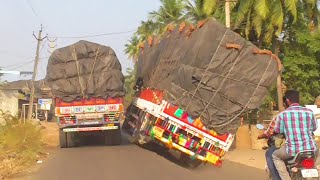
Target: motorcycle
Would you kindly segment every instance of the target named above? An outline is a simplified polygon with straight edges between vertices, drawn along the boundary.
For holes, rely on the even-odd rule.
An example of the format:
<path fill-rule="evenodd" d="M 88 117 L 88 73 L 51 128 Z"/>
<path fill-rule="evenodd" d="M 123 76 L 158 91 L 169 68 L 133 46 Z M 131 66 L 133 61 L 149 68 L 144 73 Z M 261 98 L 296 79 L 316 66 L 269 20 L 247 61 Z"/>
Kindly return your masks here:
<path fill-rule="evenodd" d="M 301 151 L 291 158 L 286 160 L 285 163 L 290 176 L 292 180 L 304 180 L 302 179 L 314 180 L 319 179 L 319 168 L 316 164 L 316 159 L 317 157 L 314 151 Z M 263 147 L 264 151 L 274 146 L 276 146 L 276 139 L 279 138 L 279 135 L 275 135 L 270 137 L 267 139 L 267 147 Z M 267 165 L 265 165 L 265 169 L 268 175 L 268 180 L 272 180 L 272 178 L 269 169 Z M 264 126 L 262 124 L 258 124 L 257 123 L 256 128 L 261 130 L 265 130 Z"/>

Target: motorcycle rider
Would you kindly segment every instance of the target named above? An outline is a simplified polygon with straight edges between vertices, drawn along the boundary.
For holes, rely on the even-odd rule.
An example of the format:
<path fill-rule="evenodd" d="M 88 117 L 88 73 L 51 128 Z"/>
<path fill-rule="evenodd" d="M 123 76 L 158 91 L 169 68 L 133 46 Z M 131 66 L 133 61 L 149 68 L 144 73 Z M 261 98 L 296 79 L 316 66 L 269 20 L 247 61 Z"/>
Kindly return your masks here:
<path fill-rule="evenodd" d="M 313 138 L 313 133 L 317 128 L 317 122 L 314 114 L 311 110 L 306 108 L 299 105 L 299 92 L 295 90 L 288 90 L 285 94 L 284 98 L 284 102 L 288 108 L 282 112 L 277 115 L 266 132 L 258 137 L 259 138 L 275 133 L 276 134 L 284 134 L 286 140 L 285 145 L 279 148 L 280 149 L 275 149 L 272 155 L 273 162 L 279 175 L 277 178 L 277 172 L 271 172 L 274 177 L 278 179 L 280 175 L 281 180 L 289 180 L 291 179 L 285 165 L 284 161 L 291 158 L 301 151 L 308 150 L 317 151 L 317 147 L 315 142 Z M 269 170 L 272 171 L 272 166 Z M 268 158 L 271 153 L 269 152 Z"/>
<path fill-rule="evenodd" d="M 268 148 L 265 154 L 267 166 L 269 170 L 269 174 L 272 178 L 274 180 L 281 180 L 281 179 L 277 170 L 273 162 L 273 160 L 272 156 L 273 152 L 279 148 L 280 148 L 280 146 L 281 142 L 275 144 L 279 145 L 277 147 L 276 145 Z M 265 129 L 264 133 L 258 136 L 258 139 L 263 139 L 263 138 L 267 139 L 272 136 L 274 135 L 274 131 L 275 119 L 273 119 L 266 130 Z M 281 141 L 281 139 L 277 139 L 280 141 Z"/>

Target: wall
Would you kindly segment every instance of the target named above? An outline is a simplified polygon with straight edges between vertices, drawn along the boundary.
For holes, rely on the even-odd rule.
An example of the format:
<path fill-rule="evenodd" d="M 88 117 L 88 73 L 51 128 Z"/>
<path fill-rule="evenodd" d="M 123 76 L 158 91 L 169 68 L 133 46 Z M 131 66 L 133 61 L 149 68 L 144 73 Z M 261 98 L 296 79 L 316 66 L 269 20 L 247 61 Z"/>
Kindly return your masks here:
<path fill-rule="evenodd" d="M 11 115 L 15 116 L 16 115 L 18 114 L 18 92 L 15 90 L 0 90 L 0 109 L 4 111 L 9 111 Z"/>

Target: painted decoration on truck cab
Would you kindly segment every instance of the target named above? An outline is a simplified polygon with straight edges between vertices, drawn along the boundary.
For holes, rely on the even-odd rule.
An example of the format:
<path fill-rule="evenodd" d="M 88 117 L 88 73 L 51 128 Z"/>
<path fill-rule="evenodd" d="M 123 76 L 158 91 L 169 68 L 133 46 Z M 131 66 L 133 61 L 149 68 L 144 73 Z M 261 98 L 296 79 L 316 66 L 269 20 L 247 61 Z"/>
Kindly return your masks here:
<path fill-rule="evenodd" d="M 72 110 L 73 113 L 82 113 L 84 111 L 83 108 L 84 107 L 73 107 Z"/>
<path fill-rule="evenodd" d="M 95 107 L 93 106 L 86 106 L 85 108 L 85 112 L 95 112 Z"/>
<path fill-rule="evenodd" d="M 97 105 L 96 107 L 96 111 L 99 112 L 106 112 L 107 111 L 107 107 L 104 105 Z"/>
<path fill-rule="evenodd" d="M 69 107 L 61 107 L 60 110 L 61 114 L 70 114 L 71 112 L 71 108 Z"/>
<path fill-rule="evenodd" d="M 115 105 L 117 104 L 113 105 L 108 105 L 108 111 L 118 111 L 119 107 L 119 105 Z"/>

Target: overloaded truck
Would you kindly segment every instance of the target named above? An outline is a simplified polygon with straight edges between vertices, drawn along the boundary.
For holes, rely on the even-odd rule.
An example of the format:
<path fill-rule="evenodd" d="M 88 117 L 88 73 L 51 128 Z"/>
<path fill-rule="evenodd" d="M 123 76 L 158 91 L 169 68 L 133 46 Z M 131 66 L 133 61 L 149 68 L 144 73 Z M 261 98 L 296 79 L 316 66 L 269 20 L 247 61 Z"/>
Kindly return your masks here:
<path fill-rule="evenodd" d="M 106 144 L 111 145 L 117 145 L 121 143 L 121 138 L 120 121 L 123 116 L 123 96 L 125 95 L 124 88 L 124 77 L 121 71 L 121 66 L 114 51 L 109 47 L 86 41 L 80 41 L 72 45 L 55 50 L 50 57 L 48 62 L 46 79 L 46 83 L 51 87 L 51 91 L 54 98 L 55 110 L 55 114 L 59 127 L 59 133 L 60 147 L 64 148 L 76 146 L 81 139 L 79 135 L 87 135 L 92 134 L 100 136 L 104 138 Z"/>
<path fill-rule="evenodd" d="M 151 37 L 141 45 L 137 63 L 137 69 L 135 91 L 135 95 L 125 114 L 125 120 L 122 127 L 123 131 L 130 135 L 131 140 L 139 145 L 147 143 L 164 145 L 165 149 L 173 149 L 181 153 L 180 160 L 192 167 L 196 167 L 204 162 L 208 162 L 218 166 L 222 163 L 221 159 L 231 146 L 240 123 L 241 115 L 248 111 L 259 107 L 268 92 L 268 88 L 274 83 L 281 70 L 282 66 L 278 58 L 269 51 L 260 49 L 237 34 L 214 20 L 204 20 L 195 25 L 182 23 L 177 27 L 168 26 L 167 31 L 161 38 Z"/>

